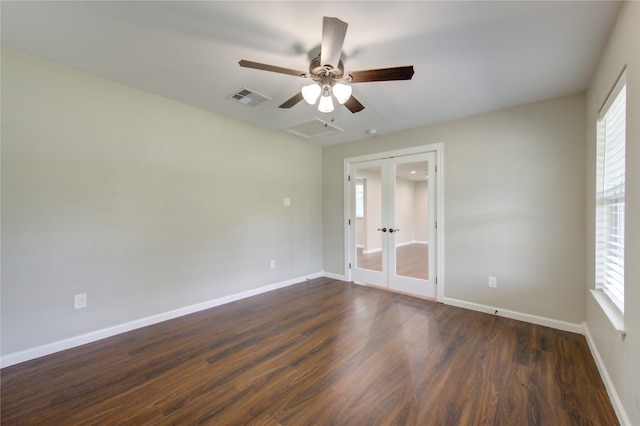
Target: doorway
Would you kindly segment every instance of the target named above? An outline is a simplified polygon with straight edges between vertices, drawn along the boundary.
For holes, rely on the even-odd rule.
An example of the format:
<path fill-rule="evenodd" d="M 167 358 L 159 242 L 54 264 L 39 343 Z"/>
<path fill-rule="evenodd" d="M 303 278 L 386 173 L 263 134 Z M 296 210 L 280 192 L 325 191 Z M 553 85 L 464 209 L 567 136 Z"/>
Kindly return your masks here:
<path fill-rule="evenodd" d="M 437 232 L 436 228 L 437 206 L 437 151 L 432 151 L 403 155 L 384 156 L 374 159 L 349 159 L 345 161 L 348 184 L 347 192 L 348 216 L 347 254 L 349 279 L 358 283 L 378 286 L 401 292 L 429 298 L 437 298 L 436 276 L 437 270 Z"/>

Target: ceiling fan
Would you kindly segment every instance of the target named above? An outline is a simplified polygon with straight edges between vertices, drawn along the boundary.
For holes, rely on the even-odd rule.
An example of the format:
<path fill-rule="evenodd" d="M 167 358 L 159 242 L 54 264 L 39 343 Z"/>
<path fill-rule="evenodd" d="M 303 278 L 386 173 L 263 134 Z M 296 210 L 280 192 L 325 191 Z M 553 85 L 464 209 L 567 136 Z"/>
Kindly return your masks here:
<path fill-rule="evenodd" d="M 336 18 L 330 17 L 323 17 L 323 24 L 321 48 L 320 54 L 310 61 L 308 72 L 244 60 L 239 60 L 239 66 L 312 79 L 313 83 L 303 87 L 302 90 L 280 105 L 279 108 L 291 108 L 303 99 L 310 104 L 314 104 L 320 96 L 319 111 L 327 113 L 334 110 L 332 94 L 340 104 L 344 104 L 352 113 L 357 113 L 365 108 L 352 94 L 352 89 L 350 85 L 344 83 L 355 83 L 400 80 L 410 80 L 414 73 L 413 66 L 406 66 L 345 72 L 343 62 L 340 58 L 348 24 Z"/>

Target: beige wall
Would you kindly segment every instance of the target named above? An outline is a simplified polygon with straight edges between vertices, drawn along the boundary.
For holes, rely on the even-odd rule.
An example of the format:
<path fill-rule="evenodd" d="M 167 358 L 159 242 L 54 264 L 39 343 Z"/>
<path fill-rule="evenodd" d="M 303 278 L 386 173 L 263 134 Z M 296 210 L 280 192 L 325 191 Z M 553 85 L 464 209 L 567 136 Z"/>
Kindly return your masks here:
<path fill-rule="evenodd" d="M 414 240 L 415 228 L 414 224 L 417 220 L 414 216 L 414 182 L 409 180 L 395 177 L 395 219 L 392 226 L 401 230 L 394 237 L 395 244 L 397 245 L 409 242 Z"/>
<path fill-rule="evenodd" d="M 428 185 L 427 181 L 414 181 L 397 177 L 395 178 L 395 216 L 394 227 L 401 230 L 394 236 L 396 245 L 406 244 L 416 242 L 424 242 L 428 241 L 427 235 L 428 231 L 428 197 L 427 193 Z"/>
<path fill-rule="evenodd" d="M 12 353 L 247 290 L 321 272 L 321 150 L 291 136 L 258 129 L 169 100 L 85 74 L 3 50 L 2 63 L 2 287 L 1 291 L 2 355 Z M 73 294 L 88 293 L 88 308 L 73 310 Z M 283 207 L 283 197 L 291 197 L 291 207 Z M 270 259 L 276 260 L 276 270 L 269 269 Z"/>
<path fill-rule="evenodd" d="M 626 2 L 623 6 L 597 71 L 589 87 L 587 95 L 586 149 L 587 153 L 587 211 L 586 272 L 587 288 L 595 288 L 594 244 L 595 180 L 595 151 L 596 139 L 595 128 L 597 113 L 623 68 L 627 67 L 626 197 L 625 262 L 625 326 L 628 334 L 624 340 L 615 331 L 589 292 L 587 296 L 586 320 L 587 327 L 626 414 L 629 424 L 640 425 L 640 2 Z"/>
<path fill-rule="evenodd" d="M 344 275 L 343 162 L 344 158 L 440 142 L 444 142 L 444 170 L 445 296 L 466 301 L 577 324 L 584 322 L 585 296 L 584 288 L 585 170 L 585 95 L 578 94 L 489 113 L 454 121 L 323 148 L 323 258 L 325 271 Z M 498 289 L 488 289 L 487 280 L 490 275 L 498 277 Z"/>
<path fill-rule="evenodd" d="M 415 183 L 415 191 L 414 195 L 415 205 L 414 217 L 419 218 L 426 218 L 430 214 L 435 214 L 435 211 L 430 211 L 429 208 L 429 193 L 428 195 L 429 185 L 428 181 L 419 181 Z M 414 240 L 420 242 L 428 242 L 429 236 L 428 221 L 416 221 Z"/>

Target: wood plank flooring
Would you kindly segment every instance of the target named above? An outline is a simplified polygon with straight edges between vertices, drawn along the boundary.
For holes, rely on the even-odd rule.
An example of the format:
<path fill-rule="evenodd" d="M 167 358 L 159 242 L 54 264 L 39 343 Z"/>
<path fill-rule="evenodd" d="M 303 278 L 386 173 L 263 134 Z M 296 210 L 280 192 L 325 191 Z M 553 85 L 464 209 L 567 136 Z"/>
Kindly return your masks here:
<path fill-rule="evenodd" d="M 11 425 L 198 424 L 233 425 L 392 425 L 617 425 L 616 417 L 583 336 L 334 280 L 321 278 L 172 320 L 14 366 L 1 369 L 1 424 Z"/>

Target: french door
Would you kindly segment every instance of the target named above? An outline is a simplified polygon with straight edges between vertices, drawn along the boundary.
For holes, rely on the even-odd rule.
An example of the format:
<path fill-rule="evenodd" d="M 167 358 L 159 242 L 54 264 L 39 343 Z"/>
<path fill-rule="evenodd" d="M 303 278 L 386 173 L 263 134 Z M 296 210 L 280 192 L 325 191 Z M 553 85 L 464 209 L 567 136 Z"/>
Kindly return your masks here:
<path fill-rule="evenodd" d="M 349 258 L 351 278 L 355 282 L 385 287 L 393 290 L 425 297 L 436 298 L 435 272 L 436 264 L 436 152 L 430 152 L 404 156 L 349 163 Z"/>

